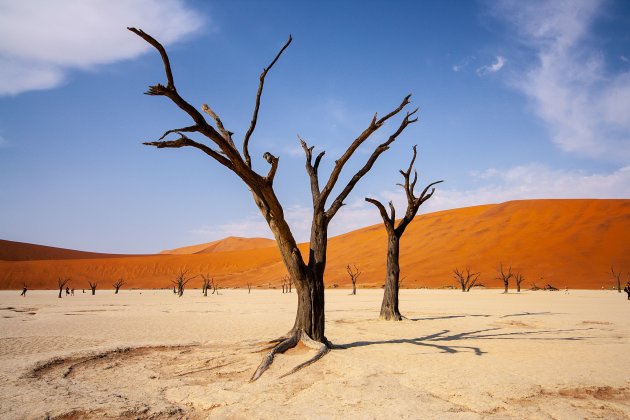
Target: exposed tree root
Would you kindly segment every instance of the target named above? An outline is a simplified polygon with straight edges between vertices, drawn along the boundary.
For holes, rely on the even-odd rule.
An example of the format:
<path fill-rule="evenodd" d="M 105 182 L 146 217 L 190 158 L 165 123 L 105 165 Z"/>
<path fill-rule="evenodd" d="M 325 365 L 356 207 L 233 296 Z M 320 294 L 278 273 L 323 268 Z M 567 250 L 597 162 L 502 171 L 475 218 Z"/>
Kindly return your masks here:
<path fill-rule="evenodd" d="M 301 342 L 310 348 L 317 350 L 317 354 L 307 361 L 300 364 L 287 373 L 279 377 L 281 378 L 290 375 L 311 364 L 322 358 L 331 348 L 335 347 L 326 338 L 324 342 L 318 342 L 310 338 L 307 334 L 300 331 L 296 331 L 290 336 L 270 341 L 269 343 L 281 341 L 277 345 L 263 349 L 266 350 L 272 349 L 266 354 L 255 372 L 250 379 L 250 382 L 256 381 L 269 367 L 273 362 L 275 355 L 283 353 L 292 348 L 296 347 L 299 342 Z"/>

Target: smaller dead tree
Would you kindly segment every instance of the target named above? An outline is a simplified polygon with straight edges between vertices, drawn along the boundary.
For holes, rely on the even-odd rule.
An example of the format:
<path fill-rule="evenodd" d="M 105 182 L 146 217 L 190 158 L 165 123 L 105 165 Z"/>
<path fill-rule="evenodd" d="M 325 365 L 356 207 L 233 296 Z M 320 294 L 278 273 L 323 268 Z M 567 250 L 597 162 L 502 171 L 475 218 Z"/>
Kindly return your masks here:
<path fill-rule="evenodd" d="M 287 281 L 288 293 L 292 293 L 292 287 L 293 281 L 291 277 L 289 276 L 287 276 Z"/>
<path fill-rule="evenodd" d="M 282 278 L 282 293 L 285 294 L 287 289 L 287 280 L 286 276 Z"/>
<path fill-rule="evenodd" d="M 521 285 L 522 283 L 525 279 L 522 273 L 515 273 L 514 276 L 515 281 L 517 290 L 520 294 L 521 289 Z"/>
<path fill-rule="evenodd" d="M 58 298 L 62 298 L 62 294 L 63 290 L 66 285 L 70 280 L 70 278 L 63 278 L 59 277 L 58 280 L 59 293 Z"/>
<path fill-rule="evenodd" d="M 88 282 L 90 286 L 92 296 L 93 295 L 95 295 L 95 293 L 97 286 L 97 282 L 91 283 L 93 282 L 89 281 Z"/>
<path fill-rule="evenodd" d="M 558 291 L 559 289 L 554 286 L 550 284 L 547 284 L 544 288 L 545 291 Z"/>
<path fill-rule="evenodd" d="M 248 294 L 252 293 L 251 292 L 251 288 L 252 284 L 251 282 L 247 282 Z"/>
<path fill-rule="evenodd" d="M 466 267 L 466 273 L 457 269 L 454 270 L 454 276 L 459 285 L 461 286 L 462 292 L 469 292 L 471 288 L 478 284 L 478 280 L 481 272 L 474 273 L 470 273 L 470 268 Z"/>
<path fill-rule="evenodd" d="M 348 265 L 346 267 L 347 272 L 351 279 L 352 285 L 352 295 L 356 295 L 356 282 L 361 273 L 355 264 L 352 268 L 349 264 Z"/>
<path fill-rule="evenodd" d="M 174 287 L 176 288 L 178 297 L 180 297 L 183 295 L 185 287 L 189 281 L 196 277 L 196 276 L 187 277 L 188 270 L 180 269 L 180 271 L 176 278 L 173 282 Z"/>
<path fill-rule="evenodd" d="M 206 297 L 207 297 L 208 291 L 211 287 L 213 281 L 211 276 L 208 274 L 203 275 L 203 273 L 201 276 L 203 280 L 202 287 L 202 294 Z"/>
<path fill-rule="evenodd" d="M 504 292 L 502 293 L 508 294 L 509 279 L 513 277 L 513 273 L 511 271 L 511 265 L 509 268 L 507 274 L 504 270 L 502 262 L 500 266 L 501 267 L 497 270 L 501 276 L 496 279 L 502 280 L 504 285 Z"/>
<path fill-rule="evenodd" d="M 212 279 L 211 284 L 211 285 L 213 289 L 212 294 L 220 295 L 219 294 L 219 289 L 218 284 L 216 280 Z"/>
<path fill-rule="evenodd" d="M 28 289 L 26 283 L 23 283 L 23 289 L 20 295 L 21 296 L 25 297 Z"/>
<path fill-rule="evenodd" d="M 122 278 L 113 283 L 113 287 L 115 288 L 115 294 L 117 294 L 119 293 L 119 289 L 126 283 Z"/>
<path fill-rule="evenodd" d="M 613 279 L 616 283 L 617 290 L 620 294 L 622 291 L 621 284 L 621 280 L 622 272 L 620 271 L 615 273 L 614 266 L 611 266 L 611 274 L 613 278 Z"/>

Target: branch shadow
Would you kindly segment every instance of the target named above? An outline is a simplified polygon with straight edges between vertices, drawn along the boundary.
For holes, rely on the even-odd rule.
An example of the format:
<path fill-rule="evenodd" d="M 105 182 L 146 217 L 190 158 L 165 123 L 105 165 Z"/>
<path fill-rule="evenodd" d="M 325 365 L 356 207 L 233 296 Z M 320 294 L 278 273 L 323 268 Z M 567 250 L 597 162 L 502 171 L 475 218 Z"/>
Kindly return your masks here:
<path fill-rule="evenodd" d="M 469 317 L 489 317 L 492 315 L 486 314 L 463 314 L 461 315 L 451 315 L 431 317 L 417 318 L 413 318 L 403 317 L 407 320 L 412 321 L 425 321 L 438 320 L 449 319 Z"/>
<path fill-rule="evenodd" d="M 593 330 L 594 328 L 551 330 L 507 332 L 499 332 L 502 328 L 488 328 L 474 331 L 457 333 L 453 333 L 449 330 L 443 330 L 435 333 L 420 337 L 408 339 L 403 338 L 399 339 L 368 341 L 358 341 L 340 345 L 336 345 L 335 348 L 342 349 L 348 349 L 383 344 L 408 344 L 439 349 L 442 353 L 453 354 L 465 351 L 473 352 L 475 355 L 480 356 L 487 353 L 479 347 L 472 346 L 445 344 L 452 341 L 476 339 L 485 340 L 519 340 L 517 339 L 552 341 L 578 341 L 595 338 L 591 336 L 572 336 L 566 337 L 550 336 L 537 336 L 547 334 L 559 334 L 570 333 Z"/>

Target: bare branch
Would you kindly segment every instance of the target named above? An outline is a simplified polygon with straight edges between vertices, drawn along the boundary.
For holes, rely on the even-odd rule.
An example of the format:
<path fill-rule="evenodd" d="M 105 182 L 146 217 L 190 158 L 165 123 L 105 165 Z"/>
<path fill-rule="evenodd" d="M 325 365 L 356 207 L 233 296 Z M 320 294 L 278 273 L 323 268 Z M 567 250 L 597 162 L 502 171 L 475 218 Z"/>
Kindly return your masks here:
<path fill-rule="evenodd" d="M 178 132 L 180 139 L 174 140 L 164 141 L 146 142 L 142 144 L 152 146 L 159 148 L 179 148 L 189 146 L 197 148 L 201 150 L 229 169 L 233 170 L 233 166 L 232 162 L 217 151 L 201 143 L 199 143 Z"/>
<path fill-rule="evenodd" d="M 275 176 L 278 165 L 279 159 L 279 157 L 275 157 L 275 156 L 268 152 L 267 152 L 265 153 L 264 153 L 263 157 L 271 166 L 269 171 L 265 179 L 269 184 L 272 184 Z"/>
<path fill-rule="evenodd" d="M 288 40 L 268 67 L 264 68 L 259 79 L 259 85 L 256 97 L 255 106 L 251 122 L 243 141 L 243 156 L 248 167 L 251 168 L 251 158 L 248 149 L 248 144 L 251 136 L 256 126 L 258 114 L 260 106 L 260 101 L 263 90 L 265 78 L 267 73 L 273 66 L 287 47 L 289 46 L 292 41 L 292 37 L 289 36 Z"/>
<path fill-rule="evenodd" d="M 227 142 L 236 150 L 236 148 L 231 137 L 232 133 L 224 128 L 223 124 L 221 120 L 218 116 L 207 104 L 202 104 L 202 111 L 209 115 L 215 122 L 219 131 Z"/>
<path fill-rule="evenodd" d="M 370 171 L 372 167 L 378 158 L 384 151 L 388 150 L 390 146 L 404 130 L 408 125 L 418 120 L 416 118 L 412 119 L 410 117 L 416 113 L 418 109 L 408 113 L 400 124 L 397 130 L 383 143 L 378 146 L 373 152 L 363 167 L 353 176 L 345 187 L 334 201 L 328 211 L 326 211 L 326 216 L 329 220 L 334 216 L 356 184 L 366 173 Z M 322 199 L 326 199 L 325 191 L 331 192 L 326 189 L 331 188 L 336 182 L 344 162 L 340 165 L 338 160 L 328 182 L 322 193 Z M 407 104 L 409 96 L 407 96 L 401 105 L 398 110 L 402 109 L 401 107 Z M 350 149 L 341 157 L 344 158 Z M 380 119 L 377 124 L 384 119 Z M 392 113 L 387 115 L 394 115 Z"/>
<path fill-rule="evenodd" d="M 200 128 L 196 125 L 191 126 L 182 128 L 168 130 L 157 140 L 162 140 L 170 134 L 174 133 L 191 132 L 198 132 Z"/>
<path fill-rule="evenodd" d="M 393 229 L 393 225 L 394 221 L 395 220 L 391 219 L 382 203 L 375 199 L 370 198 L 366 197 L 365 200 L 366 201 L 376 206 L 378 209 L 380 213 L 385 225 L 387 229 Z"/>
<path fill-rule="evenodd" d="M 128 27 L 127 29 L 139 36 L 158 50 L 162 58 L 168 82 L 166 89 L 175 91 L 174 81 L 171 69 L 169 58 L 163 46 L 155 39 L 141 30 L 132 27 Z M 159 84 L 154 87 L 150 88 L 149 94 L 163 94 L 161 93 L 151 93 L 151 89 L 155 88 L 159 91 L 159 87 L 165 88 Z"/>
<path fill-rule="evenodd" d="M 336 162 L 328 181 L 322 191 L 322 197 L 325 201 L 332 191 L 337 181 L 344 166 L 354 153 L 358 147 L 362 144 L 389 119 L 400 112 L 404 107 L 410 103 L 409 99 L 412 95 L 407 95 L 403 100 L 399 106 L 384 117 L 378 120 L 376 113 L 370 124 L 353 142 L 346 151 Z M 390 137 L 390 141 L 378 146 L 377 151 L 386 145 L 391 144 L 407 125 L 418 120 L 408 118 L 417 111 L 417 109 L 411 113 L 408 113 L 399 128 L 400 132 Z M 381 153 L 388 149 L 386 148 L 377 153 L 376 158 Z M 341 208 L 341 202 L 336 206 Z M 353 184 L 350 190 L 355 185 Z M 369 170 L 368 168 L 365 172 Z"/>
<path fill-rule="evenodd" d="M 320 194 L 318 174 L 317 170 L 320 162 L 325 152 L 321 152 L 316 158 L 314 166 L 312 163 L 312 153 L 315 146 L 308 146 L 305 140 L 298 136 L 303 150 L 304 150 L 306 157 L 306 165 L 305 167 L 310 179 L 311 190 L 313 201 L 313 203 L 319 203 Z"/>

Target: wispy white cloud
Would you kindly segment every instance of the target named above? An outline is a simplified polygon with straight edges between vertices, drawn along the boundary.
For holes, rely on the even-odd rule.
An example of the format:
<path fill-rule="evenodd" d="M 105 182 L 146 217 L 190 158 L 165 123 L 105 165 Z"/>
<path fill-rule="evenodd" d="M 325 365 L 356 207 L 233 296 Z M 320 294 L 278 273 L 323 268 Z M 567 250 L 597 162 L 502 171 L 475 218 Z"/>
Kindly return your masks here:
<path fill-rule="evenodd" d="M 622 61 L 628 63 L 626 62 L 630 62 L 630 59 L 624 55 L 620 55 L 619 58 Z"/>
<path fill-rule="evenodd" d="M 527 67 L 524 75 L 515 83 L 515 87 L 532 100 L 536 113 L 550 128 L 554 141 L 562 150 L 589 157 L 626 162 L 630 157 L 630 71 L 610 73 L 605 66 L 604 52 L 593 47 L 591 31 L 592 25 L 605 4 L 601 1 L 533 1 L 525 2 L 513 0 L 495 4 L 495 12 L 500 18 L 510 23 L 519 35 L 521 41 L 535 50 L 538 58 L 534 65 Z"/>
<path fill-rule="evenodd" d="M 2 136 L 0 134 L 0 147 L 4 147 L 8 145 L 8 141 Z"/>
<path fill-rule="evenodd" d="M 479 67 L 476 71 L 477 75 L 482 76 L 486 75 L 490 73 L 497 73 L 503 68 L 507 61 L 504 57 L 499 55 L 495 57 L 495 61 L 493 63 Z"/>
<path fill-rule="evenodd" d="M 140 27 L 167 45 L 201 29 L 203 19 L 180 0 L 86 0 L 36 0 L 22 1 L 0 0 L 0 95 L 13 95 L 31 90 L 48 89 L 58 86 L 66 79 L 68 71 L 75 69 L 89 69 L 97 66 L 135 57 L 148 50 L 150 46 L 126 30 L 127 26 Z"/>

